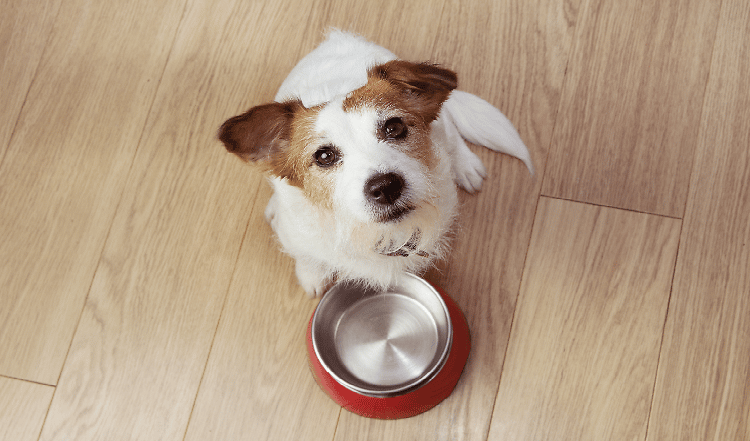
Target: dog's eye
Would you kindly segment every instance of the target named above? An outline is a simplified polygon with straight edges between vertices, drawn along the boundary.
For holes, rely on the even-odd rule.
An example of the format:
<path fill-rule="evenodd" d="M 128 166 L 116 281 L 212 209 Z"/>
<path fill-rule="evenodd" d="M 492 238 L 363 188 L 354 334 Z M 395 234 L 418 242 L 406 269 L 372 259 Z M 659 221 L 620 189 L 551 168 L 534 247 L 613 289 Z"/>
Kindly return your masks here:
<path fill-rule="evenodd" d="M 382 129 L 386 139 L 401 139 L 406 137 L 408 131 L 406 125 L 401 118 L 395 117 L 387 120 L 383 125 Z"/>
<path fill-rule="evenodd" d="M 338 162 L 340 158 L 340 154 L 334 147 L 330 146 L 323 146 L 318 149 L 313 155 L 315 163 L 319 166 L 323 168 L 329 167 L 334 165 Z"/>

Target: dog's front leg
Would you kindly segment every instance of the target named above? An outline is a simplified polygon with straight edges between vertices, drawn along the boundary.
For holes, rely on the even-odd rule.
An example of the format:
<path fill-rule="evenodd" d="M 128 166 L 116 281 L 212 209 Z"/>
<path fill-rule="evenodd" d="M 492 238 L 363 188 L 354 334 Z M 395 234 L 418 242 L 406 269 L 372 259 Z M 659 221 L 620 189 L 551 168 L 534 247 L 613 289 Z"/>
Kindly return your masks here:
<path fill-rule="evenodd" d="M 302 258 L 296 258 L 296 275 L 299 283 L 309 297 L 321 297 L 335 282 L 335 274 L 331 272 L 323 265 L 317 262 Z"/>
<path fill-rule="evenodd" d="M 453 165 L 453 170 L 454 180 L 461 188 L 470 193 L 476 192 L 480 190 L 483 182 L 487 175 L 486 170 L 480 158 L 474 153 L 473 153 L 462 139 L 458 138 L 456 143 L 456 147 Z"/>
<path fill-rule="evenodd" d="M 449 114 L 444 111 L 439 118 L 433 124 L 433 136 L 437 142 L 444 146 L 451 158 L 452 172 L 455 183 L 460 187 L 470 193 L 473 193 L 481 189 L 482 183 L 487 174 L 486 170 L 480 158 L 471 151 L 455 126 Z"/>

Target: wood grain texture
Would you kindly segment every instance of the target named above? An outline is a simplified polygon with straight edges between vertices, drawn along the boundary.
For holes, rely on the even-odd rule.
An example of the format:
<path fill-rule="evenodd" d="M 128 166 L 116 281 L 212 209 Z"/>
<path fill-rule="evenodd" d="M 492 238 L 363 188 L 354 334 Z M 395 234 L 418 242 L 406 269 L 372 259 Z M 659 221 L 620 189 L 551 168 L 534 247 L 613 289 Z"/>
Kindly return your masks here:
<path fill-rule="evenodd" d="M 731 0 L 724 2 L 702 121 L 688 204 L 663 347 L 648 440 L 749 440 L 750 436 L 750 150 L 750 59 L 750 3 Z"/>
<path fill-rule="evenodd" d="M 581 12 L 574 53 L 571 59 L 543 188 L 544 195 L 682 218 L 684 211 L 705 86 L 721 2 L 700 0 L 637 1 L 591 0 Z"/>
<path fill-rule="evenodd" d="M 489 101 L 501 110 L 515 125 L 529 149 L 539 177 L 544 177 L 544 167 L 559 106 L 566 68 L 571 52 L 580 4 L 580 0 L 542 0 L 530 1 L 505 0 L 492 2 L 449 1 L 445 9 L 440 29 L 456 29 L 452 32 L 441 32 L 434 44 L 433 60 L 444 62 L 458 73 L 460 89 L 476 94 Z M 466 32 L 467 29 L 495 30 L 491 32 Z M 515 162 L 513 158 L 505 157 L 508 161 Z M 485 156 L 498 156 L 491 153 Z"/>
<path fill-rule="evenodd" d="M 297 284 L 293 261 L 280 253 L 272 231 L 263 218 L 261 201 L 266 201 L 271 191 L 265 191 L 259 198 L 249 226 L 225 308 L 185 440 L 333 440 L 340 409 L 316 384 L 309 369 L 305 341 L 306 328 L 317 302 L 307 297 Z"/>
<path fill-rule="evenodd" d="M 41 430 L 44 419 L 54 391 L 53 387 L 4 377 L 0 377 L 0 441 L 36 441 Z"/>
<path fill-rule="evenodd" d="M 7 232 L 0 243 L 0 280 L 3 307 L 0 314 L 0 374 L 55 385 L 89 288 L 143 128 L 181 13 L 181 1 L 119 3 L 115 5 L 81 0 L 72 0 L 62 5 L 11 143 L 0 167 L 0 231 Z"/>
<path fill-rule="evenodd" d="M 430 2 L 428 7 L 419 2 L 401 2 L 393 0 L 378 2 L 364 2 L 356 0 L 327 0 L 323 4 L 317 23 L 323 29 L 333 27 L 354 32 L 388 49 L 402 59 L 419 62 L 431 59 L 432 47 L 439 32 L 439 26 L 425 26 L 424 23 L 435 23 L 440 20 L 447 0 L 439 0 Z"/>
<path fill-rule="evenodd" d="M 333 439 L 341 409 L 318 388 L 308 368 L 304 343 L 305 329 L 317 302 L 306 298 L 297 284 L 291 259 L 282 255 L 270 229 L 263 218 L 263 210 L 271 192 L 267 188 L 256 203 L 225 310 L 186 438 L 190 440 L 229 439 L 273 440 L 284 439 L 306 440 Z M 309 18 L 309 32 L 298 32 L 299 46 L 319 42 L 322 37 L 320 30 L 333 26 L 357 31 L 379 42 L 379 23 L 415 17 L 408 14 L 393 16 L 394 12 L 399 10 L 397 2 L 374 3 L 344 0 L 327 3 L 325 7 L 292 12 Z M 390 33 L 382 33 L 383 38 L 391 42 L 390 49 L 410 53 L 425 46 L 425 42 L 434 37 L 434 32 L 408 39 L 398 38 Z M 280 33 L 266 50 L 277 55 L 293 33 L 291 28 L 288 33 Z M 310 48 L 291 56 L 301 58 Z M 243 43 L 238 45 L 238 50 L 245 49 Z M 286 72 L 279 72 L 279 78 L 283 78 Z"/>
<path fill-rule="evenodd" d="M 0 29 L 0 173 L 0 440 L 324 440 L 649 439 L 750 440 L 750 295 L 750 113 L 750 12 L 745 0 L 635 0 L 465 0 L 364 2 L 356 0 L 130 0 L 126 2 L 3 0 Z M 320 41 L 328 25 L 356 31 L 412 61 L 436 61 L 459 72 L 459 87 L 489 100 L 510 117 L 531 150 L 538 174 L 534 182 L 519 161 L 476 147 L 490 174 L 477 195 L 461 194 L 461 216 L 450 258 L 426 275 L 458 301 L 472 327 L 473 351 L 456 391 L 438 407 L 421 416 L 399 421 L 367 420 L 340 409 L 313 383 L 304 352 L 304 329 L 316 304 L 296 286 L 292 260 L 280 253 L 262 214 L 271 192 L 258 174 L 225 151 L 214 135 L 224 119 L 271 99 L 291 67 Z"/>
<path fill-rule="evenodd" d="M 0 163 L 1 165 L 20 112 L 40 61 L 61 1 L 51 1 L 42 3 L 23 0 L 7 0 L 2 3 L 2 13 L 0 17 L 0 102 L 4 104 L 0 108 Z"/>
<path fill-rule="evenodd" d="M 492 407 L 501 371 L 541 182 L 532 179 L 521 162 L 478 146 L 474 151 L 479 154 L 490 175 L 477 195 L 461 194 L 462 204 L 459 225 L 450 259 L 428 275 L 428 279 L 442 287 L 457 301 L 467 317 L 472 335 L 472 351 L 462 378 L 453 394 L 439 406 L 426 414 L 400 421 L 366 420 L 348 412 L 342 412 L 335 439 L 483 440 L 489 429 Z M 430 59 L 458 70 L 460 87 L 481 96 L 500 107 L 515 122 L 532 152 L 538 171 L 543 172 L 546 148 L 550 141 L 564 73 L 564 61 L 573 33 L 575 2 L 553 1 L 532 2 L 447 2 Z M 466 29 L 503 29 L 499 36 Z"/>
<path fill-rule="evenodd" d="M 242 106 L 247 89 L 237 90 L 235 81 L 242 76 L 247 85 L 260 79 L 247 65 L 265 62 L 261 52 L 252 52 L 252 44 L 243 48 L 241 55 L 220 43 L 242 25 L 254 29 L 246 17 L 259 17 L 252 9 L 244 10 L 244 2 L 219 4 L 212 2 L 192 2 L 185 12 L 185 23 L 196 25 L 180 28 L 152 109 L 105 248 L 42 435 L 40 440 L 183 440 L 247 224 L 262 179 L 249 177 L 245 165 L 228 153 L 215 138 L 217 128 L 233 109 Z M 200 16 L 212 18 L 197 25 L 194 20 Z M 250 8 L 264 8 L 264 3 L 253 3 Z M 268 50 L 258 44 L 258 51 Z"/>
<path fill-rule="evenodd" d="M 316 303 L 306 296 L 297 284 L 292 260 L 282 254 L 271 230 L 264 217 L 264 210 L 271 193 L 259 172 L 233 158 L 241 169 L 237 179 L 261 183 L 257 198 L 252 201 L 253 210 L 247 221 L 231 226 L 247 228 L 227 299 L 185 438 L 189 440 L 332 440 L 340 410 L 317 386 L 309 370 L 305 346 L 305 329 Z M 220 20 L 216 16 L 220 12 L 212 9 L 212 1 L 206 1 L 203 9 L 189 10 L 185 23 L 200 23 L 208 16 L 219 22 L 226 22 L 226 30 L 215 29 L 218 35 L 196 39 L 215 41 L 224 58 L 216 60 L 226 87 L 215 90 L 215 95 L 234 95 L 234 100 L 242 103 L 242 110 L 271 100 L 289 69 L 321 39 L 323 27 L 318 22 L 325 13 L 313 4 L 302 7 L 295 1 L 250 4 L 237 0 L 229 15 Z M 224 109 L 224 119 L 234 115 L 234 103 Z M 298 28 L 307 20 L 311 21 L 307 29 Z M 235 36 L 236 29 L 242 29 L 241 37 Z M 229 40 L 233 42 L 229 47 L 220 44 Z M 254 24 L 247 24 L 248 17 L 253 17 Z M 217 144 L 211 148 L 224 148 Z"/>
<path fill-rule="evenodd" d="M 678 220 L 542 198 L 539 205 L 503 375 L 497 396 L 489 439 L 602 440 L 644 439 L 661 338 L 668 301 L 681 224 Z"/>

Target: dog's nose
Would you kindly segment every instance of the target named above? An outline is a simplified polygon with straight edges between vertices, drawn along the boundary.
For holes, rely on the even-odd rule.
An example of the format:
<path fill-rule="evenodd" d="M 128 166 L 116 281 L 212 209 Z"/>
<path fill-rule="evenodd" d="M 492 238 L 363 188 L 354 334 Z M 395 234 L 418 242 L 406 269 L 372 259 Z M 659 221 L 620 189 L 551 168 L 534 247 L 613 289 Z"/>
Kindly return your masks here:
<path fill-rule="evenodd" d="M 379 205 L 391 205 L 397 201 L 401 196 L 405 185 L 404 179 L 398 174 L 390 172 L 388 173 L 380 173 L 373 176 L 365 183 L 364 191 L 368 200 Z"/>

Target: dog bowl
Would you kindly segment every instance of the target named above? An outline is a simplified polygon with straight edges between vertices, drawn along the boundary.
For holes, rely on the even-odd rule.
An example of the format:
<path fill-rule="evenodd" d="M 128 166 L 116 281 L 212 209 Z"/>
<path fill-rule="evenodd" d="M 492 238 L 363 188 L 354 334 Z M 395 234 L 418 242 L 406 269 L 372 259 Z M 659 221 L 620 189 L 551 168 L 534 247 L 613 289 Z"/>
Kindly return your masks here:
<path fill-rule="evenodd" d="M 307 337 L 310 364 L 317 382 L 332 399 L 346 409 L 366 417 L 390 419 L 409 417 L 430 409 L 449 396 L 457 383 L 467 359 L 470 347 L 469 331 L 464 317 L 455 302 L 421 278 L 406 273 L 399 283 L 384 291 L 366 289 L 355 283 L 339 283 L 329 290 L 318 305 L 309 323 Z"/>

